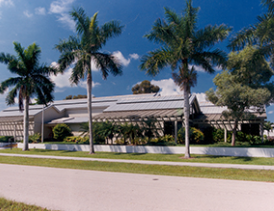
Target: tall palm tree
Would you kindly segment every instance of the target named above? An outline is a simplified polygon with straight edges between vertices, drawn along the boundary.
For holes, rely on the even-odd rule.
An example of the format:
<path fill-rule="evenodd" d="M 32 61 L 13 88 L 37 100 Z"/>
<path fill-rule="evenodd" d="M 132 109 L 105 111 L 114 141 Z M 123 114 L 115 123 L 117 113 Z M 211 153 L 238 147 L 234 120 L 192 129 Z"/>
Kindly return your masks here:
<path fill-rule="evenodd" d="M 71 36 L 66 40 L 60 41 L 60 43 L 54 47 L 62 53 L 58 61 L 59 65 L 59 69 L 62 73 L 71 65 L 75 63 L 72 74 L 70 78 L 71 82 L 77 85 L 81 79 L 87 78 L 87 97 L 88 111 L 89 127 L 90 149 L 90 154 L 94 153 L 92 130 L 92 109 L 91 105 L 92 101 L 91 95 L 92 91 L 92 69 L 97 68 L 101 70 L 103 79 L 106 79 L 110 72 L 114 76 L 122 74 L 121 67 L 118 60 L 111 54 L 100 51 L 108 39 L 121 34 L 123 26 L 122 27 L 118 21 L 110 21 L 101 26 L 98 26 L 97 17 L 98 13 L 95 13 L 93 17 L 89 18 L 81 7 L 73 10 L 70 14 L 76 23 L 76 27 L 77 37 Z M 96 66 L 92 66 L 93 63 Z"/>
<path fill-rule="evenodd" d="M 49 102 L 53 101 L 53 97 L 52 93 L 54 89 L 54 85 L 49 78 L 50 73 L 56 73 L 54 69 L 50 67 L 43 65 L 40 66 L 38 61 L 41 53 L 40 47 L 34 43 L 25 49 L 18 43 L 14 41 L 14 49 L 17 54 L 16 56 L 8 54 L 2 53 L 0 55 L 0 62 L 7 64 L 9 69 L 11 73 L 19 75 L 18 77 L 10 78 L 4 81 L 0 85 L 0 92 L 3 93 L 7 90 L 8 87 L 13 87 L 6 97 L 6 101 L 9 106 L 15 103 L 15 98 L 18 94 L 19 104 L 19 110 L 24 112 L 24 142 L 23 151 L 28 150 L 29 116 L 29 104 L 31 96 L 37 95 L 39 101 L 46 105 L 48 101 Z"/>
<path fill-rule="evenodd" d="M 196 23 L 197 25 L 197 16 L 198 8 L 192 7 L 192 0 L 188 0 L 186 3 L 186 7 L 182 15 L 179 15 L 169 9 L 165 8 L 165 12 L 166 20 L 157 19 L 150 33 L 144 36 L 150 40 L 162 46 L 160 48 L 150 52 L 146 55 L 142 57 L 140 68 L 153 76 L 158 74 L 160 70 L 168 66 L 173 70 L 179 69 L 179 75 L 188 77 L 190 69 L 190 65 L 199 65 L 207 72 L 214 73 L 213 65 L 220 66 L 226 62 L 226 53 L 218 49 L 212 50 L 209 49 L 214 46 L 217 42 L 222 41 L 227 37 L 228 33 L 231 29 L 225 25 L 216 26 L 208 26 L 202 29 L 197 30 Z M 182 80 L 184 93 L 184 106 L 185 136 L 186 149 L 185 152 L 185 158 L 190 158 L 189 145 L 189 101 L 190 87 L 187 80 Z"/>

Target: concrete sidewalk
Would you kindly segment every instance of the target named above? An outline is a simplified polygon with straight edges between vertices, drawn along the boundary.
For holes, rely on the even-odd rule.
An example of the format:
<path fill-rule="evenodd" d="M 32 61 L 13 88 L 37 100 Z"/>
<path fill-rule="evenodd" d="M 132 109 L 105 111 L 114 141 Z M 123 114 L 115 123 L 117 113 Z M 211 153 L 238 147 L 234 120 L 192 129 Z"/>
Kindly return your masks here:
<path fill-rule="evenodd" d="M 152 165 L 159 165 L 180 166 L 191 166 L 196 167 L 217 168 L 229 168 L 240 169 L 261 170 L 274 170 L 274 166 L 260 165 L 253 165 L 233 164 L 229 164 L 209 163 L 205 163 L 183 162 L 179 162 L 159 161 L 137 160 L 114 159 L 93 158 L 79 157 L 77 157 L 57 156 L 41 155 L 36 155 L 16 154 L 4 153 L 0 153 L 0 156 L 23 157 L 32 158 L 57 159 L 64 160 L 71 160 L 92 161 L 108 162 L 129 163 L 143 164 Z"/>

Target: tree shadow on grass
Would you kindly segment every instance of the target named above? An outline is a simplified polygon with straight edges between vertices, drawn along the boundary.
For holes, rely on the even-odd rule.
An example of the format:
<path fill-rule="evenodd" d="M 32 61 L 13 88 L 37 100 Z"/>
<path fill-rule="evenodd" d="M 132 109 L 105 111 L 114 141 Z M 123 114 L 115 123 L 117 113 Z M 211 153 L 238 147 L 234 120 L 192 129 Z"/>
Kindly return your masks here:
<path fill-rule="evenodd" d="M 146 153 L 114 153 L 114 155 L 123 155 L 128 154 L 134 156 L 138 156 L 148 154 Z"/>
<path fill-rule="evenodd" d="M 232 157 L 233 160 L 241 161 L 248 162 L 254 160 L 252 157 Z"/>

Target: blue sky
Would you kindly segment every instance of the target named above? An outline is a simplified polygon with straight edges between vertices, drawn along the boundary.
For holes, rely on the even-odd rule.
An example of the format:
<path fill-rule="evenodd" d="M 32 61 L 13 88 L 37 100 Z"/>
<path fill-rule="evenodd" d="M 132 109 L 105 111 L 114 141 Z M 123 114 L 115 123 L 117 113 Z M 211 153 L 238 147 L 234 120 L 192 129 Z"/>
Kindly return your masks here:
<path fill-rule="evenodd" d="M 109 76 L 107 80 L 103 81 L 99 70 L 93 72 L 93 93 L 94 97 L 117 95 L 132 94 L 131 89 L 133 85 L 144 80 L 149 80 L 162 88 L 162 94 L 179 94 L 180 90 L 176 87 L 171 79 L 171 70 L 167 68 L 154 78 L 149 76 L 139 70 L 140 57 L 158 46 L 150 42 L 143 36 L 150 31 L 154 21 L 158 18 L 164 18 L 164 7 L 168 7 L 178 13 L 182 12 L 186 1 L 178 0 L 83 0 L 0 0 L 0 52 L 2 52 L 14 54 L 12 41 L 20 42 L 25 47 L 35 42 L 41 47 L 42 53 L 40 61 L 49 65 L 57 61 L 59 57 L 59 52 L 54 49 L 54 45 L 58 43 L 60 39 L 64 39 L 71 35 L 75 35 L 74 24 L 69 15 L 69 11 L 74 7 L 83 7 L 88 15 L 92 17 L 95 12 L 99 12 L 98 17 L 99 25 L 111 20 L 119 20 L 124 27 L 123 33 L 119 36 L 109 40 L 105 47 L 101 50 L 113 53 L 118 56 L 123 65 L 123 75 L 115 77 Z M 232 0 L 228 1 L 212 0 L 193 0 L 193 5 L 200 8 L 198 15 L 198 29 L 207 25 L 226 24 L 234 28 L 230 36 L 244 27 L 256 22 L 256 17 L 262 14 L 266 10 L 261 5 L 259 0 Z M 84 80 L 78 87 L 70 85 L 68 79 L 70 74 L 69 70 L 64 75 L 60 75 L 51 78 L 56 84 L 54 96 L 56 101 L 63 99 L 68 95 L 86 94 L 86 90 Z M 192 89 L 192 93 L 202 93 L 214 86 L 212 80 L 220 70 L 216 70 L 216 74 L 210 75 L 199 70 L 197 86 Z M 1 77 L 0 82 L 12 76 L 7 69 L 6 65 L 0 64 Z M 274 108 L 271 106 L 267 108 L 269 120 L 274 121 Z M 5 99 L 5 95 L 0 95 L 0 110 L 6 108 Z M 216 46 L 228 52 L 230 51 L 225 46 L 229 43 L 226 41 Z"/>

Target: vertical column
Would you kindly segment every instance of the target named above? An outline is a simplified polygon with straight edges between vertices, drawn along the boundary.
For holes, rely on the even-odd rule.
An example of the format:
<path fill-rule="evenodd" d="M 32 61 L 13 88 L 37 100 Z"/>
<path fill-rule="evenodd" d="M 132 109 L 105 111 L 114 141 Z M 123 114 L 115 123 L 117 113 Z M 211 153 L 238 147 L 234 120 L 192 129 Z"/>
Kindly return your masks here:
<path fill-rule="evenodd" d="M 262 141 L 263 144 L 263 134 L 264 130 L 263 125 L 265 123 L 261 122 L 260 125 L 260 134 Z"/>
<path fill-rule="evenodd" d="M 41 131 L 41 141 L 43 144 L 44 140 L 44 103 L 42 106 L 42 118 Z"/>
<path fill-rule="evenodd" d="M 14 125 L 14 142 L 16 142 L 16 122 Z"/>
<path fill-rule="evenodd" d="M 177 135 L 178 125 L 177 127 L 178 124 L 176 119 L 175 122 L 174 121 L 175 124 L 174 125 L 175 129 L 174 127 L 175 131 L 175 144 L 177 144 L 177 139 L 178 133 Z"/>
<path fill-rule="evenodd" d="M 225 126 L 224 131 L 224 141 L 226 144 L 227 140 L 227 128 Z"/>

